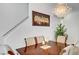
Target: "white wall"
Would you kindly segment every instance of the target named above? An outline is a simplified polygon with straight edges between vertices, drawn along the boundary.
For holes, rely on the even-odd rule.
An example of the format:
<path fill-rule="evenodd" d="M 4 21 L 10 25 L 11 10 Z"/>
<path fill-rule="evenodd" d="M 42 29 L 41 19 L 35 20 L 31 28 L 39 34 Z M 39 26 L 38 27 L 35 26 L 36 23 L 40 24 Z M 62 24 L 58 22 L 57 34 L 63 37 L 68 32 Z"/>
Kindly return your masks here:
<path fill-rule="evenodd" d="M 27 3 L 0 3 L 0 37 L 4 35 L 7 31 L 14 27 L 15 25 L 21 21 L 23 21 L 21 20 L 27 16 Z"/>
<path fill-rule="evenodd" d="M 64 20 L 64 22 L 66 26 L 68 35 L 68 39 L 67 43 L 71 44 L 69 43 L 76 43 L 74 42 L 79 41 L 79 11 L 74 11 L 70 13 Z M 72 8 L 72 10 L 73 10 L 73 9 Z"/>
<path fill-rule="evenodd" d="M 11 46 L 16 49 L 17 48 L 19 48 L 25 46 L 24 38 L 26 37 L 27 39 L 27 37 L 40 36 L 42 35 L 46 37 L 45 38 L 49 39 L 47 40 L 51 40 L 55 41 L 54 38 L 54 33 L 55 27 L 57 23 L 55 18 L 53 16 L 52 9 L 53 5 L 48 3 L 48 4 L 43 3 L 45 4 L 39 3 L 37 4 L 29 4 L 29 19 L 28 19 L 21 25 L 17 28 L 13 34 L 9 34 L 11 35 L 6 39 L 5 38 L 6 41 L 5 42 Z M 32 10 L 40 12 L 46 14 L 50 15 L 50 26 L 49 27 L 39 26 L 32 26 Z"/>

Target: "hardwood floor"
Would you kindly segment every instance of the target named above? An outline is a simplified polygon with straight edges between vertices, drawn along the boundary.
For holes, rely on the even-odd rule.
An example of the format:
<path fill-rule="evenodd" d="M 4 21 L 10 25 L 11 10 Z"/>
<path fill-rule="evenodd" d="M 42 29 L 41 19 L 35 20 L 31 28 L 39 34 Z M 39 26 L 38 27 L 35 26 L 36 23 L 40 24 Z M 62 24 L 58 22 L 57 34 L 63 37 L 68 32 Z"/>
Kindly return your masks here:
<path fill-rule="evenodd" d="M 65 47 L 65 44 L 59 43 L 57 44 L 56 42 L 50 41 L 46 44 L 52 47 L 51 48 L 45 49 L 40 48 L 41 45 L 42 47 L 42 44 L 38 44 L 36 49 L 35 46 L 36 45 L 29 46 L 27 47 L 27 51 L 25 53 L 25 47 L 24 47 L 17 49 L 16 50 L 22 55 L 59 55 L 60 51 Z"/>

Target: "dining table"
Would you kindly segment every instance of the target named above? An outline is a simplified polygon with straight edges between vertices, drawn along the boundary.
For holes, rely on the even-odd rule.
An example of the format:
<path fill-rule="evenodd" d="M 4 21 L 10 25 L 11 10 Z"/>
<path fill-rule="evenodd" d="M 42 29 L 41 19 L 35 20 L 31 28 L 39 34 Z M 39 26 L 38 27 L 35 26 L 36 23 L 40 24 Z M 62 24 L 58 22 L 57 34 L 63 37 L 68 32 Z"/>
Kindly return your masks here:
<path fill-rule="evenodd" d="M 25 49 L 26 47 L 23 47 L 16 49 L 20 55 L 59 55 L 59 54 L 64 47 L 65 49 L 65 44 L 61 43 L 58 43 L 53 41 L 50 41 L 46 42 L 46 44 L 38 43 L 36 47 L 34 46 L 36 45 L 32 45 L 28 46 L 27 47 L 26 52 Z"/>

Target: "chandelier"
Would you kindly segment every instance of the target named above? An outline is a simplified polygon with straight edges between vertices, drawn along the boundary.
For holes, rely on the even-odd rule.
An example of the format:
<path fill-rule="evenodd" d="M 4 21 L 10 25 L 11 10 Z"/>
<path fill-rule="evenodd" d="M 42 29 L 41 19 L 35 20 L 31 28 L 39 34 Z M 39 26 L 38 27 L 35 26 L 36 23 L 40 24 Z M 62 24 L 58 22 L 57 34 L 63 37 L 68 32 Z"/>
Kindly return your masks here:
<path fill-rule="evenodd" d="M 71 9 L 68 5 L 64 3 L 60 3 L 59 5 L 58 3 L 54 9 L 54 15 L 58 18 L 62 19 L 63 18 L 69 13 Z"/>

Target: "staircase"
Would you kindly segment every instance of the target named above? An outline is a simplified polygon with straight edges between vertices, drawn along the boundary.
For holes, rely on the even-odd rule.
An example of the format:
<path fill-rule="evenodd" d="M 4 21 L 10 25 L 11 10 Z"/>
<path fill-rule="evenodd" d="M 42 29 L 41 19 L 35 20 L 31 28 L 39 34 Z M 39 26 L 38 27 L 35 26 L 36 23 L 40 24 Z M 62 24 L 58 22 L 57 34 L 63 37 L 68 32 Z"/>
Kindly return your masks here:
<path fill-rule="evenodd" d="M 10 33 L 13 33 L 17 27 L 19 26 L 28 19 L 28 15 L 29 13 L 28 13 L 28 9 L 30 9 L 28 7 L 29 5 L 28 3 L 2 3 L 2 4 L 0 4 L 0 9 L 2 7 L 2 10 L 0 10 L 0 12 L 2 12 L 2 14 L 0 14 L 1 16 L 0 16 L 0 23 L 1 21 L 4 21 L 4 23 L 2 23 L 0 25 L 2 25 L 2 26 L 0 26 L 2 29 L 1 32 L 4 32 L 1 34 L 1 36 L 0 36 L 0 44 L 3 43 L 4 39 L 9 36 L 8 36 Z M 12 8 L 14 9 L 12 10 Z M 11 27 L 9 28 L 9 26 Z M 22 8 L 24 8 L 22 9 Z M 14 17 L 16 17 L 14 18 Z M 21 19 L 19 20 L 19 19 Z M 6 28 L 8 28 L 6 29 Z M 8 8 L 8 9 L 7 8 Z M 26 13 L 25 13 L 26 12 Z M 24 14 L 23 13 L 24 13 Z M 22 15 L 21 15 L 22 14 Z M 12 18 L 11 17 L 12 17 Z M 5 26 L 4 26 L 5 25 Z M 2 26 L 3 26 L 3 27 Z M 2 35 L 3 34 L 3 35 Z"/>

